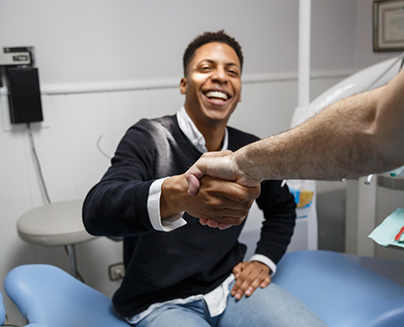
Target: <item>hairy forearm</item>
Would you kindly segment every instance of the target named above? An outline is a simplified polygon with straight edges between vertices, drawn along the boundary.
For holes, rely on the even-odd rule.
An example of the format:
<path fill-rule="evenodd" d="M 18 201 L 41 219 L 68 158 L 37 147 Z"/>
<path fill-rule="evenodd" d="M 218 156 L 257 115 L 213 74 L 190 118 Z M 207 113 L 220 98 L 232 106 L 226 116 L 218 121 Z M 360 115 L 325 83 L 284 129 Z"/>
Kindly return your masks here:
<path fill-rule="evenodd" d="M 294 129 L 247 146 L 234 153 L 234 158 L 240 168 L 246 173 L 256 179 L 303 179 L 336 180 L 344 178 L 353 178 L 373 173 L 381 173 L 404 164 L 404 159 L 397 146 L 404 141 L 403 133 L 404 125 L 404 77 L 402 73 L 388 85 L 382 88 L 353 96 L 335 103 L 314 117 Z"/>

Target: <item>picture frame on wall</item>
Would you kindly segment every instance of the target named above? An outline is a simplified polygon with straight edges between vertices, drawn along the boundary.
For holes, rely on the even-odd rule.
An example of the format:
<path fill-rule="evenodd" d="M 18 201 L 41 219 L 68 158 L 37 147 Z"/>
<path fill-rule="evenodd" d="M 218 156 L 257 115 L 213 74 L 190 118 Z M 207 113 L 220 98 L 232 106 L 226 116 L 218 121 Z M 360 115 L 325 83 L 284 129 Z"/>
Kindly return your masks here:
<path fill-rule="evenodd" d="M 404 51 L 404 0 L 387 0 L 383 1 L 374 1 L 373 6 L 373 49 L 375 52 L 386 51 Z"/>

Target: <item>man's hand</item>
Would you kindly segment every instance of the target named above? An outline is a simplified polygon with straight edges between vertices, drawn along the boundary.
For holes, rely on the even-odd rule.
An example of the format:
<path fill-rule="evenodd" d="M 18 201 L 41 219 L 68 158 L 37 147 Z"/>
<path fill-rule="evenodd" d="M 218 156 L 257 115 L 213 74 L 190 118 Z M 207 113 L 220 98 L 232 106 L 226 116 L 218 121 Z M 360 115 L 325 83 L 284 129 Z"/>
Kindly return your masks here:
<path fill-rule="evenodd" d="M 185 211 L 195 217 L 201 218 L 201 223 L 208 221 L 206 224 L 212 227 L 226 228 L 232 225 L 239 225 L 245 218 L 255 198 L 259 196 L 260 192 L 260 186 L 246 188 L 236 183 L 215 178 L 208 176 L 203 177 L 200 181 L 200 187 L 198 193 L 192 196 L 188 194 L 188 184 L 184 175 L 178 175 L 166 179 L 163 184 L 160 201 L 160 214 L 162 219 L 167 218 L 182 211 Z"/>
<path fill-rule="evenodd" d="M 200 179 L 206 175 L 219 178 L 224 180 L 233 181 L 248 188 L 260 186 L 260 181 L 243 172 L 237 164 L 232 151 L 226 150 L 227 151 L 215 152 L 207 152 L 185 173 L 185 177 L 188 183 L 188 194 L 193 195 L 197 194 L 200 184 Z M 230 225 L 222 224 L 208 218 L 200 217 L 200 223 L 203 225 L 207 225 L 211 227 L 216 227 L 223 229 L 230 227 Z"/>
<path fill-rule="evenodd" d="M 236 282 L 232 289 L 231 294 L 233 296 L 239 301 L 245 293 L 246 296 L 251 296 L 255 290 L 259 287 L 264 288 L 268 286 L 271 282 L 270 271 L 269 267 L 262 263 L 255 261 L 251 262 L 241 262 L 233 268 L 233 273 L 236 279 Z"/>
<path fill-rule="evenodd" d="M 199 181 L 203 176 L 208 175 L 214 177 L 236 182 L 241 185 L 247 187 L 255 187 L 261 182 L 245 173 L 237 163 L 234 154 L 229 150 L 226 151 L 216 152 L 208 152 L 202 155 L 200 159 L 185 173 L 185 178 L 187 179 L 189 186 L 188 193 L 191 195 L 197 194 L 199 187 Z"/>

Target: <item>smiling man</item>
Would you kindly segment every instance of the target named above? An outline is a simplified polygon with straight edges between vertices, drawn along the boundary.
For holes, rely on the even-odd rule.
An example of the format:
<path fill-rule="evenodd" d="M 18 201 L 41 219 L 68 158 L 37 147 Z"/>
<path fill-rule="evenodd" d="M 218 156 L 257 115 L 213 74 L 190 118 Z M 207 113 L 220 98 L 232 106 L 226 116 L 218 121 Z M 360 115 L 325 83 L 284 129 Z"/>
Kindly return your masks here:
<path fill-rule="evenodd" d="M 235 150 L 259 138 L 227 126 L 227 122 L 241 99 L 241 75 L 243 60 L 241 48 L 237 42 L 222 31 L 215 33 L 204 33 L 189 44 L 183 57 L 184 75 L 180 83 L 180 92 L 185 95 L 185 104 L 175 115 L 154 119 L 143 119 L 129 129 L 120 143 L 110 167 L 100 182 L 90 190 L 83 207 L 84 224 L 91 234 L 103 236 L 118 236 L 124 238 L 124 260 L 126 271 L 122 284 L 113 297 L 115 310 L 130 323 L 139 327 L 246 326 L 326 326 L 323 322 L 303 304 L 287 292 L 271 282 L 271 276 L 276 272 L 276 264 L 284 254 L 292 236 L 295 223 L 295 203 L 287 187 L 281 187 L 279 181 L 266 181 L 256 188 L 246 188 L 234 183 L 206 176 L 201 179 L 201 187 L 195 196 L 188 195 L 188 185 L 183 173 L 206 151 Z M 246 216 L 255 196 L 265 216 L 260 239 L 253 257 L 243 262 L 246 246 L 237 242 L 245 221 L 239 216 Z M 225 222 L 214 229 L 200 224 L 198 218 L 223 216 L 223 208 L 227 208 Z M 227 229 L 227 224 L 237 225 Z"/>

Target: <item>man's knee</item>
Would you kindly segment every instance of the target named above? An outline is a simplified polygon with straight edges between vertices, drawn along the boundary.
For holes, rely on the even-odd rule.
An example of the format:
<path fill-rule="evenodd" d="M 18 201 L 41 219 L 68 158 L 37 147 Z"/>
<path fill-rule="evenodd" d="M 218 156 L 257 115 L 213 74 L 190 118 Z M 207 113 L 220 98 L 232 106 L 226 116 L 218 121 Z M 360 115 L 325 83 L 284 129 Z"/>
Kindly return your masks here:
<path fill-rule="evenodd" d="M 258 327 L 263 326 L 298 326 L 323 327 L 327 326 L 302 302 L 284 289 L 273 283 L 263 289 L 259 288 L 249 297 L 245 296 L 238 301 L 233 297 L 229 298 L 228 305 L 218 324 L 219 327 L 242 326 Z"/>

